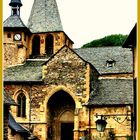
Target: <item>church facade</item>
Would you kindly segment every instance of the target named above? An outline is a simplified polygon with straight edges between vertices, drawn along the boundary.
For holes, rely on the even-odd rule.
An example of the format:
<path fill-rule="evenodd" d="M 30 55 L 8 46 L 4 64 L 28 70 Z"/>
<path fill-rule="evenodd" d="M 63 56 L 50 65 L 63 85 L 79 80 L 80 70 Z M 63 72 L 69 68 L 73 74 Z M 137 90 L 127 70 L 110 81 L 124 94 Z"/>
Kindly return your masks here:
<path fill-rule="evenodd" d="M 3 66 L 4 74 L 4 89 L 7 94 L 14 99 L 18 106 L 11 106 L 11 113 L 17 122 L 35 136 L 38 140 L 78 140 L 85 136 L 90 140 L 95 140 L 99 139 L 104 140 L 126 140 L 132 137 L 133 133 L 133 120 L 132 116 L 133 112 L 133 66 L 132 53 L 130 49 L 119 46 L 115 47 L 110 46 L 97 48 L 97 47 L 82 49 L 83 48 L 73 49 L 73 42 L 63 30 L 56 1 L 54 0 L 35 0 L 31 11 L 27 27 L 22 21 L 20 17 L 20 9 L 22 5 L 21 0 L 11 0 L 10 4 L 11 10 L 11 15 L 3 22 L 4 30 L 4 40 L 3 44 L 4 62 Z M 99 120 L 106 122 L 106 127 L 103 132 L 99 132 L 96 125 Z M 9 127 L 8 139 L 24 139 L 20 137 L 16 138 L 16 132 L 12 134 Z"/>

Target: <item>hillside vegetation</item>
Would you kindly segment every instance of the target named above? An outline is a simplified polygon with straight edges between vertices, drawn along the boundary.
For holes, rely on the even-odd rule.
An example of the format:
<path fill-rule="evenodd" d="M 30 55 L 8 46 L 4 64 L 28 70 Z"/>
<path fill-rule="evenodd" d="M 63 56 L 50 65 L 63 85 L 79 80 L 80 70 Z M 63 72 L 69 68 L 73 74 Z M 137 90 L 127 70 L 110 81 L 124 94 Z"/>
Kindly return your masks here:
<path fill-rule="evenodd" d="M 88 43 L 83 45 L 82 48 L 96 47 L 107 46 L 122 46 L 124 42 L 128 36 L 129 35 L 116 34 L 114 35 L 105 36 L 105 37 L 100 39 L 94 40 Z"/>

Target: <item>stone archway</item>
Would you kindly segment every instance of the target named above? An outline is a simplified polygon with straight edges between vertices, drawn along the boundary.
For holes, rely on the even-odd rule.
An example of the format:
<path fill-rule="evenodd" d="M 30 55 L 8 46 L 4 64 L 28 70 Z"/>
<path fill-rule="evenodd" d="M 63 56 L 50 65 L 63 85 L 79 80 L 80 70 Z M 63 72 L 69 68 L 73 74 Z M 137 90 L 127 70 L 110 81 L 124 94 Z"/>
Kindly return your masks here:
<path fill-rule="evenodd" d="M 75 103 L 72 97 L 66 92 L 62 90 L 60 90 L 52 95 L 48 101 L 47 107 L 48 109 L 48 115 L 47 113 L 48 121 L 48 130 L 47 137 L 51 140 L 62 140 L 66 139 L 66 136 L 68 136 L 63 134 L 67 134 L 66 133 L 70 135 L 69 139 L 66 140 L 73 140 L 73 136 L 74 122 L 74 117 Z"/>

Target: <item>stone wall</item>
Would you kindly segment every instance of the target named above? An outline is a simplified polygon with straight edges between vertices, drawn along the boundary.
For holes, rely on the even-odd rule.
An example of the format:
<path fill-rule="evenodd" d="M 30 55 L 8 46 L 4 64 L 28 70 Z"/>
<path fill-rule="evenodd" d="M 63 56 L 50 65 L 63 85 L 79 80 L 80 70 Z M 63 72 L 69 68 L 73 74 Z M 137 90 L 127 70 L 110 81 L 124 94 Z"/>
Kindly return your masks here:
<path fill-rule="evenodd" d="M 72 48 L 72 42 L 67 36 L 64 32 L 56 32 L 41 34 L 32 34 L 27 36 L 24 32 L 18 32 L 16 33 L 20 33 L 22 36 L 22 40 L 20 41 L 14 41 L 14 35 L 16 32 L 8 31 L 10 32 L 5 32 L 4 31 L 3 53 L 4 51 L 4 68 L 8 67 L 9 66 L 18 65 L 16 64 L 21 64 L 28 58 L 32 55 L 32 41 L 34 36 L 36 35 L 40 36 L 40 55 L 43 56 L 45 55 L 45 47 L 46 43 L 45 40 L 48 34 L 49 36 L 49 34 L 53 35 L 54 38 L 53 43 L 54 41 L 53 48 L 54 46 L 53 50 L 54 50 L 53 54 L 55 53 L 61 48 L 65 45 L 70 46 L 68 47 Z M 8 35 L 9 34 L 12 36 L 8 37 Z"/>
<path fill-rule="evenodd" d="M 87 101 L 89 96 L 89 71 L 88 69 L 89 65 L 76 55 L 73 51 L 66 47 L 63 47 L 61 51 L 54 56 L 47 64 L 43 66 L 43 78 L 45 85 L 52 89 L 59 85 L 62 85 L 69 89 L 73 95 L 78 97 L 80 102 L 83 103 Z"/>
<path fill-rule="evenodd" d="M 25 84 L 17 84 L 11 85 L 13 84 L 7 84 L 5 85 L 5 89 L 13 99 L 17 100 L 17 95 L 22 91 L 25 95 L 27 99 L 26 102 L 26 116 L 25 118 L 17 117 L 16 115 L 16 111 L 17 111 L 16 107 L 12 107 L 12 111 L 14 116 L 16 119 L 16 121 L 21 123 L 28 127 L 29 127 L 29 125 L 25 125 L 30 122 L 31 125 L 34 124 L 34 133 L 36 133 L 43 140 L 43 137 L 46 137 L 46 133 L 43 132 L 40 127 L 40 123 L 41 124 L 43 125 L 41 127 L 45 129 L 47 125 L 48 117 L 47 115 L 48 111 L 47 107 L 48 101 L 52 95 L 61 90 L 62 90 L 71 96 L 75 103 L 75 107 L 78 108 L 82 108 L 81 103 L 84 103 L 88 101 L 89 95 L 89 65 L 85 62 L 71 50 L 69 48 L 65 47 L 53 57 L 43 68 L 43 76 L 44 84 L 34 84 L 30 85 L 29 83 Z M 39 131 L 36 130 L 39 129 Z M 46 73 L 47 70 L 47 75 Z"/>
<path fill-rule="evenodd" d="M 72 102 L 75 108 L 69 106 L 72 104 L 67 104 L 73 113 L 74 117 L 73 119 L 74 125 L 74 140 L 79 140 L 79 136 L 83 136 L 85 130 L 88 130 L 92 135 L 92 139 L 99 139 L 103 140 L 108 138 L 110 130 L 114 132 L 117 140 L 123 140 L 123 139 L 127 140 L 127 135 L 131 135 L 131 119 L 129 115 L 129 119 L 125 120 L 124 116 L 121 116 L 119 121 L 125 121 L 121 124 L 117 123 L 112 117 L 107 119 L 107 127 L 104 133 L 100 134 L 96 129 L 95 121 L 99 118 L 96 118 L 96 112 L 100 115 L 105 114 L 109 115 L 112 114 L 126 114 L 129 108 L 125 106 L 123 107 L 92 107 L 90 111 L 85 105 L 89 99 L 89 95 L 97 91 L 98 87 L 98 74 L 94 68 L 93 68 L 86 62 L 77 55 L 74 51 L 69 48 L 65 46 L 52 57 L 51 57 L 49 61 L 45 63 L 42 67 L 42 83 L 33 83 L 9 84 L 5 84 L 5 90 L 16 102 L 17 96 L 21 91 L 25 94 L 26 98 L 26 118 L 16 117 L 16 107 L 12 107 L 11 110 L 17 122 L 21 123 L 28 128 L 33 128 L 33 133 L 38 136 L 39 140 L 45 140 L 47 137 L 47 133 L 49 125 L 49 115 L 53 115 L 49 111 L 49 107 L 51 107 L 50 100 L 51 97 L 56 94 L 60 91 L 64 91 L 66 95 L 67 94 L 73 99 L 74 103 Z M 63 109 L 66 110 L 66 107 L 62 108 L 63 104 L 54 110 L 56 115 L 55 120 L 57 116 L 61 113 Z M 59 121 L 57 127 L 61 127 Z M 63 100 L 64 103 L 68 101 Z M 54 126 L 55 128 L 55 122 L 53 122 Z M 61 109 L 58 112 L 57 109 Z M 48 108 L 48 104 L 50 105 Z"/>
<path fill-rule="evenodd" d="M 95 69 L 91 67 L 90 70 L 90 96 L 89 100 L 94 94 L 94 93 L 98 93 L 99 84 L 98 83 L 99 74 Z"/>
<path fill-rule="evenodd" d="M 93 139 L 99 139 L 103 140 L 108 138 L 109 136 L 109 132 L 112 131 L 115 135 L 115 140 L 127 140 L 127 135 L 130 136 L 131 134 L 131 111 L 129 106 L 117 107 L 93 107 L 92 106 L 91 111 L 85 106 L 80 106 L 79 104 L 79 100 L 76 100 L 77 97 L 75 95 L 75 99 L 77 106 L 75 109 L 74 118 L 74 133 L 75 139 L 73 140 L 78 140 L 80 136 L 84 136 L 84 130 L 90 130 Z M 39 140 L 45 140 L 47 136 L 47 132 L 48 122 L 47 123 L 48 117 L 47 115 L 48 111 L 47 106 L 48 102 L 47 102 L 50 98 L 55 92 L 50 92 L 52 91 L 56 91 L 52 88 L 56 88 L 57 86 L 37 85 L 38 84 L 30 86 L 28 85 L 9 85 L 5 86 L 5 89 L 15 100 L 19 90 L 20 91 L 22 87 L 22 89 L 27 97 L 29 98 L 29 94 L 31 93 L 31 103 L 29 106 L 29 100 L 27 100 L 27 117 L 25 118 L 16 117 L 16 107 L 11 107 L 11 110 L 15 117 L 17 121 L 28 128 L 29 128 L 29 122 L 31 123 L 30 128 L 33 127 L 33 133 L 38 136 Z M 96 126 L 95 121 L 100 118 L 100 116 L 96 117 L 97 112 L 99 116 L 100 115 L 108 115 L 107 120 L 107 125 L 105 130 L 106 131 L 101 134 L 96 130 Z M 118 114 L 127 114 L 127 110 L 129 115 L 127 119 L 125 117 L 127 116 L 118 116 L 119 118 L 118 122 L 123 122 L 120 124 L 114 120 L 113 116 L 109 117 L 109 115 Z M 30 110 L 30 106 L 31 108 L 31 114 L 29 114 Z"/>
<path fill-rule="evenodd" d="M 19 31 L 21 32 L 17 32 L 21 34 L 22 38 L 22 40 L 20 41 L 14 41 L 14 34 L 16 33 L 12 32 L 5 32 L 4 35 L 3 50 L 3 55 L 4 53 L 3 60 L 3 67 L 6 68 L 10 66 L 14 66 L 15 65 L 24 63 L 26 59 L 26 41 L 24 39 L 24 32 L 23 32 Z M 10 38 L 8 38 L 8 34 L 10 34 Z"/>
<path fill-rule="evenodd" d="M 17 54 L 18 51 L 16 46 L 13 44 L 4 44 L 4 46 L 2 47 L 4 47 L 3 51 L 4 55 L 4 59 L 3 63 L 4 61 L 3 65 L 4 63 L 4 68 L 8 67 L 9 66 L 16 65 L 18 63 L 17 60 L 18 57 Z"/>
<path fill-rule="evenodd" d="M 132 111 L 130 106 L 125 106 L 119 107 L 116 106 L 112 107 L 97 107 L 91 108 L 91 114 L 90 118 L 91 126 L 91 130 L 90 130 L 92 134 L 93 139 L 105 140 L 110 138 L 110 132 L 114 134 L 115 140 L 127 140 L 128 136 L 130 136 L 132 135 L 131 128 L 131 120 L 132 122 L 131 115 L 131 111 Z M 96 130 L 96 120 L 101 119 L 101 116 L 99 115 L 104 115 L 106 119 L 107 124 L 106 127 L 105 131 L 100 134 L 101 133 Z M 128 117 L 127 115 L 128 113 Z"/>

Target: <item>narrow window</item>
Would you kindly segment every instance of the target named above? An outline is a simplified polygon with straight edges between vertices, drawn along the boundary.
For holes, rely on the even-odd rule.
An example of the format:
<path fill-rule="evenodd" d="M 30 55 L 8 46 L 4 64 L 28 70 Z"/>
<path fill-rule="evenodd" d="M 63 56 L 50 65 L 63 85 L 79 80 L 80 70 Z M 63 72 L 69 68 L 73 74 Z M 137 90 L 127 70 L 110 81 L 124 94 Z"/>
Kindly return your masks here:
<path fill-rule="evenodd" d="M 26 98 L 24 94 L 22 93 L 20 93 L 17 98 L 18 107 L 17 112 L 17 116 L 20 117 L 25 117 L 26 115 Z"/>
<path fill-rule="evenodd" d="M 48 35 L 46 38 L 46 47 L 45 48 L 47 56 L 49 56 L 53 54 L 53 49 L 54 43 L 54 39 L 52 35 Z"/>
<path fill-rule="evenodd" d="M 26 34 L 24 32 L 24 41 L 26 41 Z"/>
<path fill-rule="evenodd" d="M 38 36 L 34 36 L 33 40 L 32 41 L 32 55 L 40 55 L 40 37 Z"/>
<path fill-rule="evenodd" d="M 12 7 L 12 13 L 10 14 L 14 15 L 18 15 L 19 17 L 20 13 L 20 9 L 17 5 L 17 7 Z"/>
<path fill-rule="evenodd" d="M 12 15 L 17 15 L 17 9 L 18 8 L 14 7 L 12 9 Z"/>
<path fill-rule="evenodd" d="M 7 35 L 8 38 L 11 38 L 11 34 L 9 32 Z"/>

